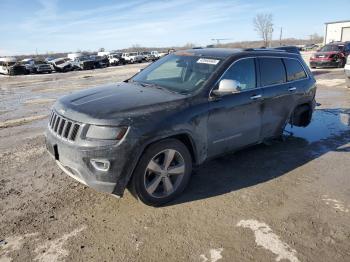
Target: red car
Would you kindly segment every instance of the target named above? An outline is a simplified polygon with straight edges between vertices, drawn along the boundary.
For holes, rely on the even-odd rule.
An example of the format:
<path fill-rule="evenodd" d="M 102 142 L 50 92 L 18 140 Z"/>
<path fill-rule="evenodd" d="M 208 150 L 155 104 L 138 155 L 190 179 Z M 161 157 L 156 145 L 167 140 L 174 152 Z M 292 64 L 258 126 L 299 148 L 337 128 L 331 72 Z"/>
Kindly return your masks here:
<path fill-rule="evenodd" d="M 350 53 L 350 42 L 333 42 L 326 45 L 316 52 L 310 59 L 310 66 L 311 68 L 322 67 L 334 67 L 343 68 L 346 62 L 346 58 Z"/>

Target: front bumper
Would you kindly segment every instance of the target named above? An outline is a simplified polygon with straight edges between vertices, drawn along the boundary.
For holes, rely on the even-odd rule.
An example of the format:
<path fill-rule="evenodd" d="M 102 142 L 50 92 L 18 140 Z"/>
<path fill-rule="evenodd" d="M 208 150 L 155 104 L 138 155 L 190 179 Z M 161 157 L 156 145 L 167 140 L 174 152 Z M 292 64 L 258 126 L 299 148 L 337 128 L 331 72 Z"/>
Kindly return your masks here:
<path fill-rule="evenodd" d="M 314 61 L 310 61 L 310 67 L 338 67 L 341 62 L 341 61 L 324 60 L 312 60 Z"/>
<path fill-rule="evenodd" d="M 46 146 L 47 150 L 54 159 L 59 167 L 68 175 L 78 181 L 100 192 L 114 193 L 118 181 L 122 176 L 123 171 L 127 162 L 128 151 L 126 146 L 122 144 L 116 144 L 108 146 L 98 146 L 93 147 L 79 146 L 70 141 L 66 141 L 59 137 L 48 128 L 45 133 Z M 98 170 L 91 162 L 91 160 L 100 160 L 107 161 L 110 163 L 107 171 Z"/>

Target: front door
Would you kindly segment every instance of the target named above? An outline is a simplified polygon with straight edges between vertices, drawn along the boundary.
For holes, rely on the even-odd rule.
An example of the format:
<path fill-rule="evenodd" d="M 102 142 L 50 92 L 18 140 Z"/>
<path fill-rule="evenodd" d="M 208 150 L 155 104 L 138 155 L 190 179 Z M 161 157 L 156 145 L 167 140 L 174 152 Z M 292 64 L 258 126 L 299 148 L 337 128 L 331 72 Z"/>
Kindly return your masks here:
<path fill-rule="evenodd" d="M 219 97 L 213 98 L 209 103 L 208 130 L 208 157 L 212 157 L 226 152 L 235 150 L 244 146 L 258 142 L 260 140 L 261 120 L 261 103 L 263 96 L 263 92 L 261 88 L 257 88 L 256 65 L 256 58 L 244 58 L 233 63 L 230 67 L 223 75 L 220 80 L 224 79 L 235 80 L 239 86 L 239 92 Z"/>

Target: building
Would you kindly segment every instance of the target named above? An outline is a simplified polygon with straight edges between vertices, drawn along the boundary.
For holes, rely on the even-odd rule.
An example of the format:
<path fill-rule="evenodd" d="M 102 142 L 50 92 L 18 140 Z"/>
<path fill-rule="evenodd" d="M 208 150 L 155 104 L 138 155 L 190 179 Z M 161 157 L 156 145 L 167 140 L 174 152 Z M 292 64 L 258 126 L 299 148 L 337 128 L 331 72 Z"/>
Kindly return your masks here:
<path fill-rule="evenodd" d="M 350 20 L 344 20 L 346 21 L 341 21 L 329 22 L 325 23 L 325 31 L 324 44 L 331 43 L 329 42 L 336 41 L 350 41 Z"/>

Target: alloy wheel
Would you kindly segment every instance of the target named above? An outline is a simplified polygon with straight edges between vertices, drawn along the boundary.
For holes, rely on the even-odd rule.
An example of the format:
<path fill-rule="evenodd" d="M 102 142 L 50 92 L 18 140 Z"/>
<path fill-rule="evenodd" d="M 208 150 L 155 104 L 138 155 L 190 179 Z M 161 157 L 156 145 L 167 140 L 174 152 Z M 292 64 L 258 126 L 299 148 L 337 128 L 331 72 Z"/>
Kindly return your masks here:
<path fill-rule="evenodd" d="M 185 162 L 183 157 L 177 150 L 171 149 L 167 149 L 160 152 L 153 157 L 148 164 L 145 171 L 144 176 L 144 185 L 147 193 L 153 197 L 159 198 L 163 198 L 168 196 L 172 194 L 180 185 L 185 173 Z"/>

